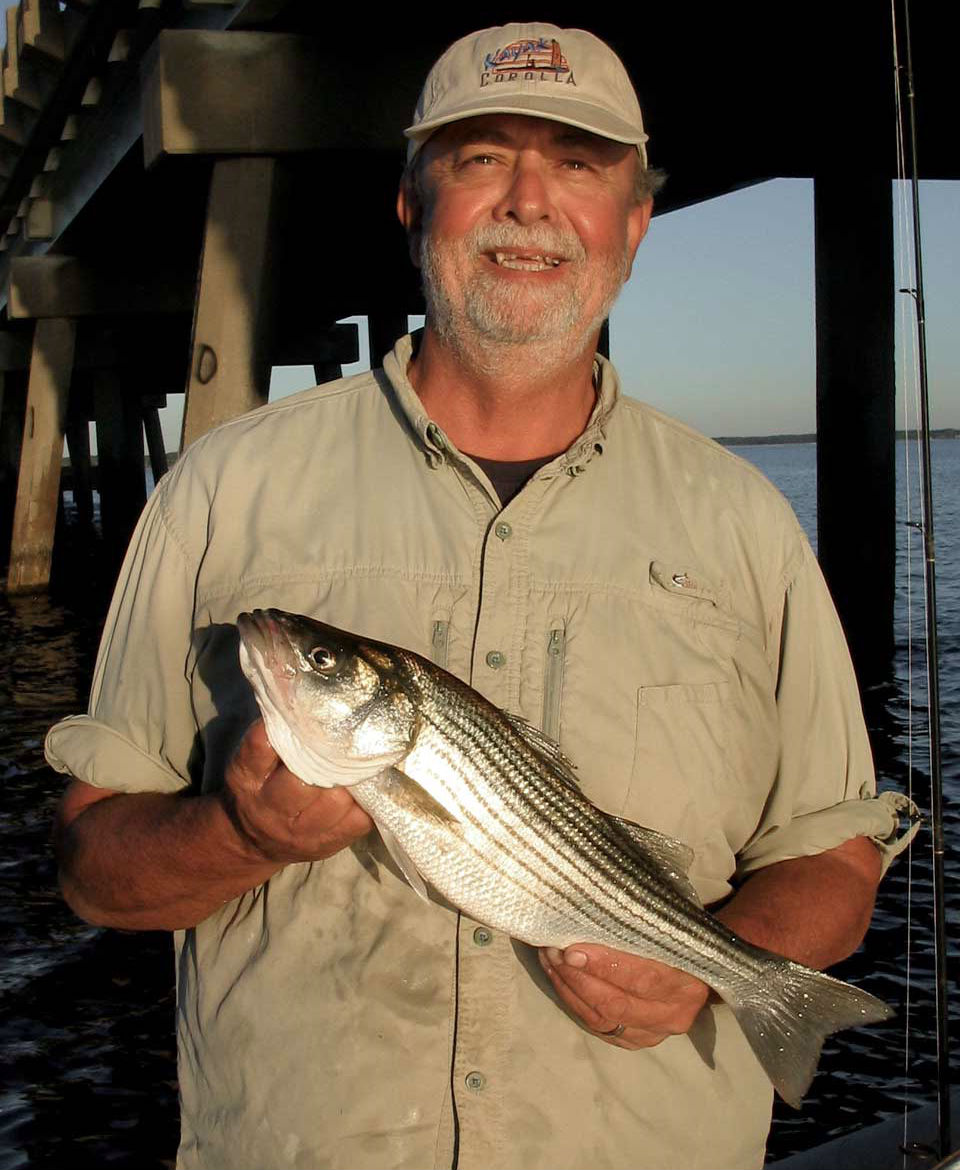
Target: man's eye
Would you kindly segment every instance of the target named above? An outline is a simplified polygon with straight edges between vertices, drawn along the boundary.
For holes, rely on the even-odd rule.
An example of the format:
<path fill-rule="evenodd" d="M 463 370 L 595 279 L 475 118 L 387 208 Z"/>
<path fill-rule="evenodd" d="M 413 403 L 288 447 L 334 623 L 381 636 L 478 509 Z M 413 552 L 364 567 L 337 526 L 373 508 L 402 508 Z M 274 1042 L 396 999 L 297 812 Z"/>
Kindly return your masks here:
<path fill-rule="evenodd" d="M 567 159 L 565 165 L 568 169 L 576 171 L 583 171 L 588 169 L 588 164 L 582 160 L 578 159 Z"/>
<path fill-rule="evenodd" d="M 473 156 L 468 160 L 472 163 L 478 165 L 490 165 L 495 161 L 493 155 L 481 153 Z"/>

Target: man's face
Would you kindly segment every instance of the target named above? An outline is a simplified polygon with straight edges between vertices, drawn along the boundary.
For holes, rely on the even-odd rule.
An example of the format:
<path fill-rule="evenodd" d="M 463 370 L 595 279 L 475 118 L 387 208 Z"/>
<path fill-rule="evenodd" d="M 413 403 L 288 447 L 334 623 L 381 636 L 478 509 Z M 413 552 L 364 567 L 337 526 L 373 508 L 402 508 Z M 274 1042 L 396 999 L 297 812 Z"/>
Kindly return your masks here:
<path fill-rule="evenodd" d="M 633 197 L 637 150 L 545 119 L 515 115 L 493 115 L 463 120 L 438 131 L 425 145 L 420 165 L 422 207 L 412 192 L 402 189 L 397 209 L 410 234 L 414 259 L 422 268 L 430 325 L 441 334 L 463 339 L 468 332 L 485 341 L 504 344 L 567 339 L 576 350 L 598 330 L 629 273 L 633 257 L 649 221 L 650 204 L 637 205 Z"/>

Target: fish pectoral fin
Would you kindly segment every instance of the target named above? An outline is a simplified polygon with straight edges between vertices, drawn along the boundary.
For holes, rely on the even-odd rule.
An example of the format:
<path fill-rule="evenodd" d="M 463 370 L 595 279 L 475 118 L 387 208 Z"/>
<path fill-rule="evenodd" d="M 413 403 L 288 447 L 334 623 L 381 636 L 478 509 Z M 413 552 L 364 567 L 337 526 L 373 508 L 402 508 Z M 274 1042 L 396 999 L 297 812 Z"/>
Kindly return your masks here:
<path fill-rule="evenodd" d="M 386 849 L 413 890 L 425 901 L 429 902 L 429 896 L 425 882 L 417 867 L 392 831 L 382 826 L 378 826 L 380 834 Z"/>
<path fill-rule="evenodd" d="M 687 874 L 694 860 L 694 851 L 685 843 L 626 819 L 608 814 L 610 819 L 622 830 L 647 858 L 652 858 L 660 868 L 662 875 L 678 892 L 698 906 L 702 906 L 702 901 Z"/>
<path fill-rule="evenodd" d="M 502 713 L 512 727 L 532 750 L 536 752 L 561 778 L 579 792 L 581 788 L 572 763 L 562 751 L 557 742 L 522 716 L 503 711 Z"/>
<path fill-rule="evenodd" d="M 412 814 L 434 820 L 449 829 L 454 828 L 460 830 L 461 822 L 455 812 L 440 802 L 419 783 L 397 767 L 391 767 L 382 774 L 382 783 L 389 786 L 390 797 L 397 804 L 408 809 Z"/>

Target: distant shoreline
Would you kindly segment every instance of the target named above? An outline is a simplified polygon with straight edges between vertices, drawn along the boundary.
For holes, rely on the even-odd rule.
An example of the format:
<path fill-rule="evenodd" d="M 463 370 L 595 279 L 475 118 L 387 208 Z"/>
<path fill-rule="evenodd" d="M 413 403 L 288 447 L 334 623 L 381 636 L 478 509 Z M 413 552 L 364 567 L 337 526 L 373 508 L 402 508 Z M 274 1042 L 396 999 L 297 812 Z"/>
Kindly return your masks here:
<path fill-rule="evenodd" d="M 715 441 L 725 446 L 776 445 L 816 443 L 816 433 L 757 436 L 729 436 L 715 437 Z M 960 428 L 941 428 L 930 431 L 931 438 L 940 439 L 960 439 Z M 907 431 L 897 430 L 895 439 L 900 440 L 907 438 L 916 439 L 918 434 L 916 430 Z"/>
<path fill-rule="evenodd" d="M 816 440 L 816 433 L 754 436 L 728 436 L 714 437 L 714 441 L 724 446 L 777 445 L 798 444 L 814 444 Z M 960 439 L 960 428 L 941 428 L 931 431 L 931 438 L 953 440 Z M 914 440 L 917 436 L 915 429 L 908 432 L 899 429 L 896 433 L 896 440 L 902 440 L 907 437 Z M 178 452 L 167 452 L 168 466 L 173 467 L 178 458 Z M 62 462 L 63 467 L 70 469 L 70 457 L 65 455 Z M 98 460 L 94 454 L 91 458 L 91 466 L 96 468 Z M 145 456 L 144 461 L 146 469 L 150 467 L 149 457 Z"/>

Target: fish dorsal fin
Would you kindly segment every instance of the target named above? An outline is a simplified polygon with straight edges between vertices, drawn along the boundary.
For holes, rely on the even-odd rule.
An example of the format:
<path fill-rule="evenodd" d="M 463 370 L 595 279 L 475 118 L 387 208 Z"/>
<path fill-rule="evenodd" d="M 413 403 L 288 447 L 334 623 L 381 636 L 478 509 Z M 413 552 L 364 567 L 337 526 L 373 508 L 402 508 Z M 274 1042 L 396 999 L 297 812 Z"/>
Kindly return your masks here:
<path fill-rule="evenodd" d="M 419 784 L 400 769 L 394 767 L 384 771 L 381 783 L 389 788 L 392 800 L 407 807 L 421 817 L 431 819 L 454 831 L 460 832 L 460 821 Z M 385 847 L 404 877 L 419 896 L 429 902 L 426 884 L 415 863 L 393 832 L 385 826 L 378 823 L 378 828 Z"/>
<path fill-rule="evenodd" d="M 531 749 L 539 755 L 561 778 L 579 792 L 580 785 L 574 770 L 575 766 L 563 752 L 556 741 L 523 717 L 503 710 L 503 714 L 511 726 Z"/>
<path fill-rule="evenodd" d="M 653 859 L 660 869 L 662 875 L 676 891 L 697 905 L 702 907 L 702 901 L 688 876 L 688 872 L 694 860 L 693 850 L 685 843 L 626 819 L 610 815 L 609 819 L 619 827 L 642 852 L 646 858 Z"/>

